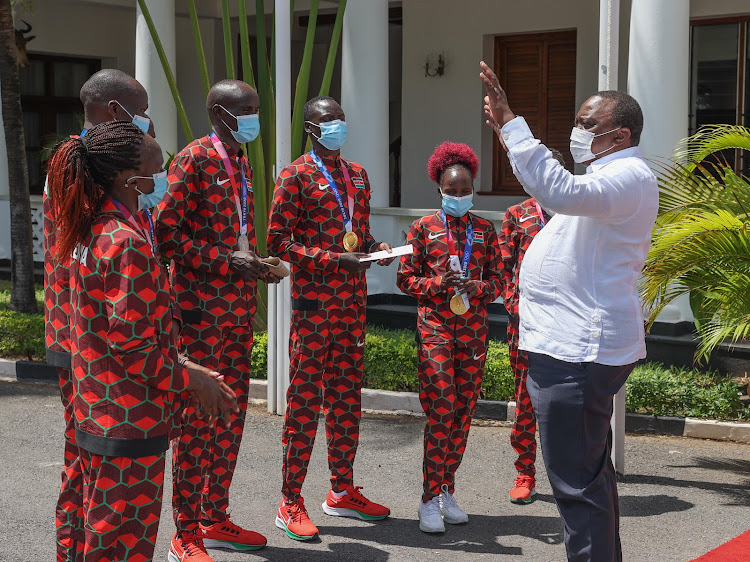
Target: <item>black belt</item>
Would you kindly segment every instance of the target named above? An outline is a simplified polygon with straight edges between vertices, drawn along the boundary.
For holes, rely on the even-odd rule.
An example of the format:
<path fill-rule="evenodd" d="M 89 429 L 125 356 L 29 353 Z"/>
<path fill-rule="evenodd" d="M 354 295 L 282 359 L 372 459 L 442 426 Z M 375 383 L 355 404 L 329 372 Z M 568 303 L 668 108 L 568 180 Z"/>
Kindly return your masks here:
<path fill-rule="evenodd" d="M 103 456 L 116 457 L 137 458 L 162 454 L 168 449 L 169 445 L 168 435 L 142 439 L 131 439 L 113 438 L 94 435 L 83 431 L 76 424 L 75 431 L 77 446 L 91 453 Z"/>
<path fill-rule="evenodd" d="M 71 353 L 67 351 L 57 351 L 46 347 L 46 362 L 51 366 L 64 368 L 71 369 Z"/>

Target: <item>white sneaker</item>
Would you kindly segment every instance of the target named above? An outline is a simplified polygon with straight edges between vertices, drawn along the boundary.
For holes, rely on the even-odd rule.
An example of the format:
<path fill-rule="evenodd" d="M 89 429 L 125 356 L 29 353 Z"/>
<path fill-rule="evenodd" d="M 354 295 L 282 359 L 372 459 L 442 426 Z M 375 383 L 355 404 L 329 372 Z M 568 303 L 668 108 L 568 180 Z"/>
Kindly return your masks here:
<path fill-rule="evenodd" d="M 445 527 L 442 518 L 440 504 L 440 496 L 436 496 L 426 503 L 420 500 L 418 509 L 419 523 L 420 530 L 427 533 L 441 533 L 445 531 Z"/>
<path fill-rule="evenodd" d="M 444 522 L 450 524 L 462 524 L 468 522 L 468 514 L 461 510 L 452 494 L 450 493 L 446 484 L 443 484 L 441 488 L 440 500 L 440 504 Z"/>

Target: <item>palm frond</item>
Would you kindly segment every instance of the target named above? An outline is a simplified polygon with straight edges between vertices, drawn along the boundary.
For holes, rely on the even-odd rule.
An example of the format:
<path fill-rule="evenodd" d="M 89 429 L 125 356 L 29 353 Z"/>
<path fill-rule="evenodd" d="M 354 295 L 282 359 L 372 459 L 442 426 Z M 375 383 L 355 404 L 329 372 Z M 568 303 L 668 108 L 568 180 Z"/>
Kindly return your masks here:
<path fill-rule="evenodd" d="M 684 161 L 689 169 L 704 160 L 709 156 L 718 152 L 729 149 L 737 149 L 750 150 L 750 129 L 739 125 L 717 124 L 703 126 L 697 133 L 681 141 L 676 147 L 674 157 L 675 161 Z"/>

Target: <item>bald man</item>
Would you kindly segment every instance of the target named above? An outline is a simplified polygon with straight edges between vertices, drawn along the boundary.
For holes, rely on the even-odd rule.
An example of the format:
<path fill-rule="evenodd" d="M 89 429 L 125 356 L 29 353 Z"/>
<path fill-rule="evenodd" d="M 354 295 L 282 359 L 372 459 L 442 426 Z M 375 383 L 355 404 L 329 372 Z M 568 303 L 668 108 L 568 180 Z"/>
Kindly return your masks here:
<path fill-rule="evenodd" d="M 56 509 L 57 561 L 73 561 L 81 559 L 83 550 L 83 531 L 81 518 L 82 502 L 82 479 L 71 404 L 74 391 L 71 379 L 70 334 L 70 301 L 69 268 L 55 261 L 55 241 L 54 218 L 45 186 L 43 198 L 44 226 L 44 238 L 45 334 L 46 356 L 48 364 L 57 367 L 66 428 L 61 490 Z M 80 89 L 80 99 L 84 107 L 85 125 L 80 135 L 84 136 L 89 129 L 101 123 L 117 120 L 134 122 L 145 131 L 153 133 L 153 125 L 145 113 L 148 108 L 148 95 L 140 83 L 124 72 L 114 69 L 104 69 L 91 76 Z"/>
<path fill-rule="evenodd" d="M 168 174 L 168 191 L 155 213 L 156 235 L 161 255 L 173 261 L 172 282 L 183 323 L 181 337 L 183 350 L 189 358 L 223 375 L 224 381 L 234 391 L 241 412 L 210 426 L 190 407 L 183 414 L 182 435 L 173 441 L 173 511 L 177 530 L 172 540 L 169 557 L 171 561 L 210 562 L 205 547 L 251 550 L 261 548 L 266 544 L 266 537 L 235 525 L 228 517 L 228 494 L 241 442 L 248 399 L 253 339 L 252 324 L 256 306 L 256 281 L 278 282 L 256 255 L 251 169 L 240 145 L 258 137 L 258 93 L 243 81 L 225 80 L 214 85 L 207 96 L 207 109 L 213 128 L 213 133 L 192 142 L 175 156 Z"/>

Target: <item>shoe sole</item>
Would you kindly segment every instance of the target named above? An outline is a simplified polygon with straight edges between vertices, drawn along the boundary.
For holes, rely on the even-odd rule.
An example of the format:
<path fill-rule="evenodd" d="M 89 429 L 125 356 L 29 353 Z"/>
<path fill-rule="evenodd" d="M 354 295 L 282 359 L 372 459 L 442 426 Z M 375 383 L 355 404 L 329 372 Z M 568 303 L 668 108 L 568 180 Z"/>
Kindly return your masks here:
<path fill-rule="evenodd" d="M 168 561 L 171 562 L 181 562 L 177 556 L 171 552 L 171 549 L 168 554 Z"/>
<path fill-rule="evenodd" d="M 515 504 L 522 505 L 527 504 L 533 502 L 537 493 L 535 489 L 532 489 L 529 498 L 525 499 L 513 499 L 513 498 L 509 496 L 509 500 L 510 502 Z"/>
<path fill-rule="evenodd" d="M 330 516 L 334 516 L 356 518 L 366 521 L 371 521 L 382 520 L 389 517 L 390 513 L 380 516 L 366 514 L 353 509 L 343 508 L 336 508 L 328 506 L 327 502 L 322 503 L 322 509 L 324 513 Z"/>
<path fill-rule="evenodd" d="M 419 525 L 420 532 L 421 531 L 425 533 L 433 534 L 444 533 L 445 531 L 445 526 L 441 529 L 430 529 L 423 527 L 421 523 Z"/>
<path fill-rule="evenodd" d="M 287 535 L 294 540 L 301 541 L 305 541 L 312 540 L 319 535 L 316 533 L 309 536 L 305 536 L 297 535 L 291 532 L 281 518 L 277 516 L 276 519 L 276 526 L 281 529 L 284 530 Z"/>
<path fill-rule="evenodd" d="M 228 550 L 235 551 L 252 551 L 261 549 L 265 547 L 267 543 L 264 543 L 260 545 L 251 545 L 229 541 L 225 541 L 213 539 L 203 539 L 203 543 L 205 548 Z"/>
<path fill-rule="evenodd" d="M 455 525 L 459 525 L 468 523 L 468 516 L 459 520 L 449 518 L 445 516 L 443 516 L 443 521 L 448 524 Z"/>

